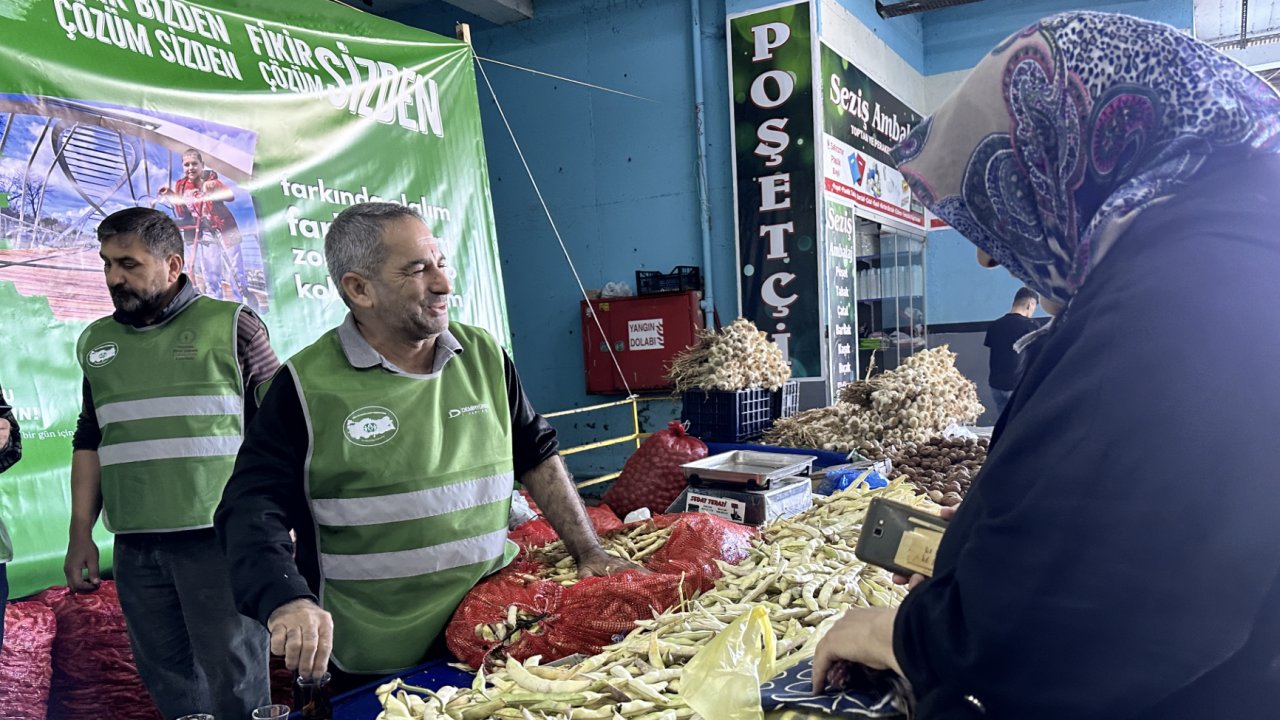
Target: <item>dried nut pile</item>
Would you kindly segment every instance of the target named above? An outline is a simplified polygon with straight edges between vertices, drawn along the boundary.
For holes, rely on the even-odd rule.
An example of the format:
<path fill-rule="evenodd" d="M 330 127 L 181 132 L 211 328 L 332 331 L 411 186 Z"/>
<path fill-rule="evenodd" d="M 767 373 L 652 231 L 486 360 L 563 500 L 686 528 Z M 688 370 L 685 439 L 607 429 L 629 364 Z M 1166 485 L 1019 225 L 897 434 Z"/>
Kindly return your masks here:
<path fill-rule="evenodd" d="M 857 451 L 867 457 L 885 457 L 909 443 L 923 443 L 941 434 L 949 425 L 975 422 L 984 409 L 978 400 L 976 386 L 955 368 L 955 355 L 945 345 L 914 354 L 899 367 L 845 387 L 837 403 L 776 421 L 763 438 L 766 443 L 785 447 L 810 448 L 842 452 Z"/>
<path fill-rule="evenodd" d="M 750 556 L 738 565 L 721 564 L 724 575 L 713 590 L 638 624 L 623 640 L 572 666 L 544 668 L 535 657 L 522 663 L 510 658 L 491 672 L 479 672 L 471 688 L 447 687 L 432 691 L 392 681 L 376 691 L 384 708 L 378 720 L 458 720 L 547 718 L 551 720 L 679 720 L 698 717 L 680 695 L 683 667 L 710 639 L 754 606 L 766 607 L 775 635 L 778 673 L 812 656 L 819 639 L 836 617 L 849 607 L 896 606 L 907 591 L 893 584 L 887 572 L 860 562 L 853 553 L 869 501 L 879 496 L 931 510 L 937 507 L 900 480 L 885 488 L 868 491 L 847 491 L 815 499 L 815 507 L 796 517 L 773 524 L 754 543 Z"/>
<path fill-rule="evenodd" d="M 739 318 L 718 333 L 711 331 L 699 331 L 695 343 L 672 359 L 667 375 L 677 392 L 693 389 L 733 391 L 754 388 L 779 389 L 791 376 L 790 366 L 778 345 L 746 319 Z"/>
<path fill-rule="evenodd" d="M 924 444 L 909 444 L 892 457 L 894 472 L 904 476 L 916 486 L 918 492 L 927 496 L 934 502 L 948 507 L 959 504 L 968 491 L 972 481 L 986 460 L 988 442 L 985 438 L 951 439 L 937 438 Z"/>

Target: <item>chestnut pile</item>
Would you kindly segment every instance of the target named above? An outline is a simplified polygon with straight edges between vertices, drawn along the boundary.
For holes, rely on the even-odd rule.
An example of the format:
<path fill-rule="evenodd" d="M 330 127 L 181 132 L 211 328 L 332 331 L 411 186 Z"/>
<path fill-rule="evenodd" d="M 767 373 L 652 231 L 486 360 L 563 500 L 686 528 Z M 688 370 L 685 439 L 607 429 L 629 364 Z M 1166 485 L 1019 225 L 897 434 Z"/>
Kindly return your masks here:
<path fill-rule="evenodd" d="M 985 438 L 953 439 L 937 438 L 926 443 L 908 443 L 892 460 L 895 475 L 905 475 L 915 486 L 918 494 L 926 495 L 935 502 L 950 507 L 960 503 L 986 459 L 988 442 Z"/>

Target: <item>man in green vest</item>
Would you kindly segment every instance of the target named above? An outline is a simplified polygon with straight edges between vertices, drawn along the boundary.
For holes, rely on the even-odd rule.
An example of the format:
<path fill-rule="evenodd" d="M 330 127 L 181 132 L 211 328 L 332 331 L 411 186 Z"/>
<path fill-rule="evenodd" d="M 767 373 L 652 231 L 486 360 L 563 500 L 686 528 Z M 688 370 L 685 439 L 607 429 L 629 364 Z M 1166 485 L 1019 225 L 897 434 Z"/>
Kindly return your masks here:
<path fill-rule="evenodd" d="M 259 619 L 271 633 L 272 650 L 306 677 L 322 676 L 332 655 L 336 683 L 350 687 L 361 675 L 384 674 L 414 666 L 429 656 L 453 610 L 478 580 L 508 564 L 516 550 L 506 537 L 513 484 L 522 482 L 566 544 L 584 577 L 639 568 L 603 551 L 559 456 L 554 430 L 530 406 L 509 357 L 485 330 L 448 321 L 453 290 L 440 243 L 413 209 L 392 203 L 363 203 L 341 212 L 326 233 L 325 251 L 331 275 L 350 311 L 345 322 L 290 359 L 269 386 L 216 515 L 216 527 L 232 567 L 232 583 L 241 612 Z M 296 560 L 291 554 L 290 529 L 297 532 Z"/>
<path fill-rule="evenodd" d="M 2 387 L 0 389 L 0 473 L 5 472 L 21 458 L 21 434 L 11 407 L 4 399 Z M 12 546 L 2 518 L 0 518 L 0 648 L 3 648 L 4 624 L 4 608 L 8 598 L 7 563 L 12 560 Z"/>
<path fill-rule="evenodd" d="M 183 273 L 183 238 L 174 220 L 154 209 L 130 208 L 106 217 L 97 229 L 105 278 L 116 312 L 87 326 L 75 349 L 84 374 L 82 410 L 73 440 L 71 525 L 64 571 L 70 589 L 90 593 L 100 586 L 98 550 L 91 533 L 100 513 L 105 527 L 115 533 L 114 576 L 138 670 L 160 712 L 169 720 L 193 713 L 211 713 L 220 720 L 247 719 L 255 708 L 269 703 L 268 637 L 261 627 L 237 613 L 230 588 L 228 567 L 212 529 L 213 513 L 233 467 L 245 424 L 254 415 L 256 389 L 279 368 L 261 320 L 243 305 L 200 296 Z"/>

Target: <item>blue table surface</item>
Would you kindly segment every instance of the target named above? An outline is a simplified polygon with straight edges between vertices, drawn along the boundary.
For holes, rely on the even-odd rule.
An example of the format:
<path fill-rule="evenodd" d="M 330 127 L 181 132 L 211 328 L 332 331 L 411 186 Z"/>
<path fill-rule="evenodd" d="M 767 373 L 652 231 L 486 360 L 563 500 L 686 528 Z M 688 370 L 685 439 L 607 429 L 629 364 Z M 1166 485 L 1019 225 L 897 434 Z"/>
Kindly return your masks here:
<path fill-rule="evenodd" d="M 377 687 L 390 681 L 394 678 L 401 678 L 408 684 L 433 690 L 447 685 L 470 687 L 474 678 L 473 674 L 449 667 L 448 663 L 454 660 L 437 659 L 339 695 L 332 699 L 333 720 L 373 720 L 382 710 L 381 704 L 375 694 Z"/>

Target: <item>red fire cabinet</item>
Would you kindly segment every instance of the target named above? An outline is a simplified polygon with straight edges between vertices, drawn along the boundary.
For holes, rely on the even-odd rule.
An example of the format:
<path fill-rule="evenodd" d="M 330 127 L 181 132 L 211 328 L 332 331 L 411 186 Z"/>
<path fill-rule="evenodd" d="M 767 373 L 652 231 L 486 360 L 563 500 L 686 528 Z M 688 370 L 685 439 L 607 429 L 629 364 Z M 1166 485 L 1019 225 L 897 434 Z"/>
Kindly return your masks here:
<path fill-rule="evenodd" d="M 625 387 L 608 351 L 611 344 L 627 383 L 632 390 L 665 389 L 671 387 L 665 376 L 671 357 L 694 343 L 696 331 L 703 327 L 699 291 L 592 300 L 591 304 L 599 318 L 605 337 L 590 314 L 586 301 L 579 302 L 583 329 L 583 346 L 587 393 L 625 393 Z"/>

